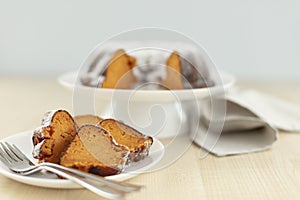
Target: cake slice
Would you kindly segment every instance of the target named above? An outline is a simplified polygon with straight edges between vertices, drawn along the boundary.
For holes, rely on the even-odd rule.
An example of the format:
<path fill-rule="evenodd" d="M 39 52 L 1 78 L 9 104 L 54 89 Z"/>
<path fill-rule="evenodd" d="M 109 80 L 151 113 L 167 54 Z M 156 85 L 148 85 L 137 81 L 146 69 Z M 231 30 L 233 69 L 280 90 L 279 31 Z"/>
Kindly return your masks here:
<path fill-rule="evenodd" d="M 74 119 L 78 127 L 81 127 L 83 125 L 90 124 L 95 125 L 101 121 L 103 119 L 101 118 L 100 117 L 95 115 L 88 114 L 86 115 L 79 115 L 74 117 Z"/>
<path fill-rule="evenodd" d="M 182 78 L 182 73 L 180 57 L 177 52 L 173 52 L 169 57 L 166 62 L 166 77 L 163 81 L 162 83 L 165 88 L 170 90 L 177 89 L 184 89 L 184 86 Z"/>
<path fill-rule="evenodd" d="M 129 151 L 127 147 L 117 144 L 109 133 L 105 130 L 99 127 L 92 125 L 83 125 L 78 131 L 78 133 L 70 144 L 65 152 L 62 156 L 60 160 L 60 164 L 66 167 L 69 167 L 77 169 L 102 176 L 106 176 L 118 174 L 124 169 L 128 159 Z"/>
<path fill-rule="evenodd" d="M 65 149 L 67 145 L 71 142 L 76 134 L 77 127 L 71 115 L 67 111 L 63 110 L 57 110 L 53 111 L 50 111 L 45 114 L 42 122 L 42 126 L 35 130 L 33 134 L 33 138 L 32 138 L 34 146 L 33 157 L 39 160 L 37 162 L 44 162 L 59 163 L 60 156 Z"/>
<path fill-rule="evenodd" d="M 103 88 L 111 88 L 126 89 L 130 89 L 132 85 L 133 84 L 137 81 L 136 77 L 133 74 L 131 70 L 136 64 L 136 59 L 133 57 L 126 54 L 124 50 L 120 49 L 115 52 L 108 65 L 106 71 L 105 78 L 101 86 Z"/>
<path fill-rule="evenodd" d="M 108 131 L 113 137 L 117 143 L 128 147 L 130 151 L 130 160 L 134 162 L 138 161 L 142 159 L 149 154 L 149 150 L 151 145 L 152 145 L 153 141 L 152 137 L 143 135 L 143 134 L 127 125 L 119 121 L 112 119 L 105 119 L 100 122 L 99 125 L 101 127 Z"/>

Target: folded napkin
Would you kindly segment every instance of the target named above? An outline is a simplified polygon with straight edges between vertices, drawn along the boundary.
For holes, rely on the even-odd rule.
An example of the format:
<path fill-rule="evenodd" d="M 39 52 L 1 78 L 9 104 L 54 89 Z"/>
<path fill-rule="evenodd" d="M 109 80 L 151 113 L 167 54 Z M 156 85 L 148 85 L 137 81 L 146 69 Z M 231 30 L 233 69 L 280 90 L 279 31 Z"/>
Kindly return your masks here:
<path fill-rule="evenodd" d="M 235 89 L 226 95 L 226 115 L 223 129 L 219 138 L 218 139 L 219 133 L 213 131 L 207 132 L 211 120 L 212 114 L 210 104 L 210 99 L 201 102 L 201 112 L 203 115 L 200 121 L 199 131 L 193 139 L 195 143 L 199 145 L 211 153 L 217 156 L 223 156 L 247 153 L 261 151 L 270 148 L 277 139 L 278 137 L 278 129 L 293 132 L 300 132 L 300 107 L 274 97 L 252 90 L 247 90 Z M 216 140 L 216 143 L 206 142 Z"/>

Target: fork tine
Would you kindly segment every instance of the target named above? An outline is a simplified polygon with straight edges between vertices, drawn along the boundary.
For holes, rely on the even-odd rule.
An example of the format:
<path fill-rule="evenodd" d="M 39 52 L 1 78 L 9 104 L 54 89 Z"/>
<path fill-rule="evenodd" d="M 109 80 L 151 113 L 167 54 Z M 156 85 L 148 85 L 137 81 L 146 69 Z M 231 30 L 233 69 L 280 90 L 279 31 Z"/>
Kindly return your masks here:
<path fill-rule="evenodd" d="M 12 146 L 10 147 L 12 147 L 14 151 L 13 152 L 17 155 L 19 155 L 17 156 L 23 160 L 26 160 L 27 161 L 31 164 L 33 164 L 31 160 L 14 144 L 12 144 Z"/>
<path fill-rule="evenodd" d="M 10 163 L 14 162 L 14 160 L 12 160 L 6 152 L 1 148 L 0 149 L 0 153 L 2 157 Z"/>
<path fill-rule="evenodd" d="M 19 160 L 16 156 L 12 153 L 11 152 L 6 146 L 7 145 L 4 145 L 1 141 L 0 146 L 1 144 L 2 148 L 11 159 L 16 162 Z"/>
<path fill-rule="evenodd" d="M 20 153 L 17 151 L 16 151 L 14 147 L 7 142 L 5 142 L 5 144 L 8 148 L 18 159 L 23 161 L 24 157 L 25 156 L 19 155 Z"/>
<path fill-rule="evenodd" d="M 0 147 L 0 159 L 3 163 L 4 164 L 7 166 L 10 166 L 11 162 L 9 159 L 7 159 L 6 155 L 5 157 L 6 154 L 3 155 L 3 151 Z"/>

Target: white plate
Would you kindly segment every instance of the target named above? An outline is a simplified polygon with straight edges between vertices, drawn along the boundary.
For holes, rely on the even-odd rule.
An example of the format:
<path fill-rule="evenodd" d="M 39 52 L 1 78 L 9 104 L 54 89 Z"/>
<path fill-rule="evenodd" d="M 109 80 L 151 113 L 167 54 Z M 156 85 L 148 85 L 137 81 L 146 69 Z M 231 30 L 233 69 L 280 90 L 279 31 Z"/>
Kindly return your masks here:
<path fill-rule="evenodd" d="M 18 174 L 14 173 L 9 170 L 0 162 L 0 174 L 5 176 L 16 181 L 27 184 L 41 187 L 54 188 L 62 189 L 81 188 L 81 186 L 68 180 L 64 179 L 59 179 L 56 175 L 48 173 L 43 174 L 41 173 L 37 173 L 33 175 L 27 176 L 22 176 Z M 131 178 L 148 170 L 159 162 L 162 158 L 164 154 L 164 147 L 161 142 L 154 138 L 154 142 L 150 149 L 149 156 L 142 160 L 127 167 L 125 171 L 120 174 L 107 177 L 106 178 L 111 180 L 122 181 Z M 2 139 L 1 142 L 6 141 L 10 143 L 14 144 L 20 148 L 28 157 L 32 158 L 32 162 L 36 162 L 32 157 L 33 144 L 32 143 L 32 131 L 27 131 Z"/>

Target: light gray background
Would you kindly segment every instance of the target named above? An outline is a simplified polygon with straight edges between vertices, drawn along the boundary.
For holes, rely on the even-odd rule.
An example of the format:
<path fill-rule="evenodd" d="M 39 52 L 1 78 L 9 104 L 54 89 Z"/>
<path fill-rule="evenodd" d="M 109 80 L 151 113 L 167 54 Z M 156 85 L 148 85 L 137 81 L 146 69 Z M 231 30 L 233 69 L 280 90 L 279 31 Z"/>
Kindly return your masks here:
<path fill-rule="evenodd" d="M 232 0 L 189 1 L 159 0 L 143 1 L 139 0 L 123 1 L 112 0 L 108 1 L 95 0 L 91 1 L 69 1 L 53 0 L 49 1 L 35 0 L 18 1 L 14 0 L 6 1 L 0 0 L 0 75 L 19 74 L 44 74 L 55 75 L 78 68 L 91 49 L 100 42 L 121 31 L 139 27 L 148 26 L 162 27 L 176 30 L 189 36 L 204 46 L 219 68 L 234 73 L 241 79 L 262 79 L 270 80 L 274 79 L 295 80 L 300 79 L 300 0 L 254 0 L 250 1 Z"/>

